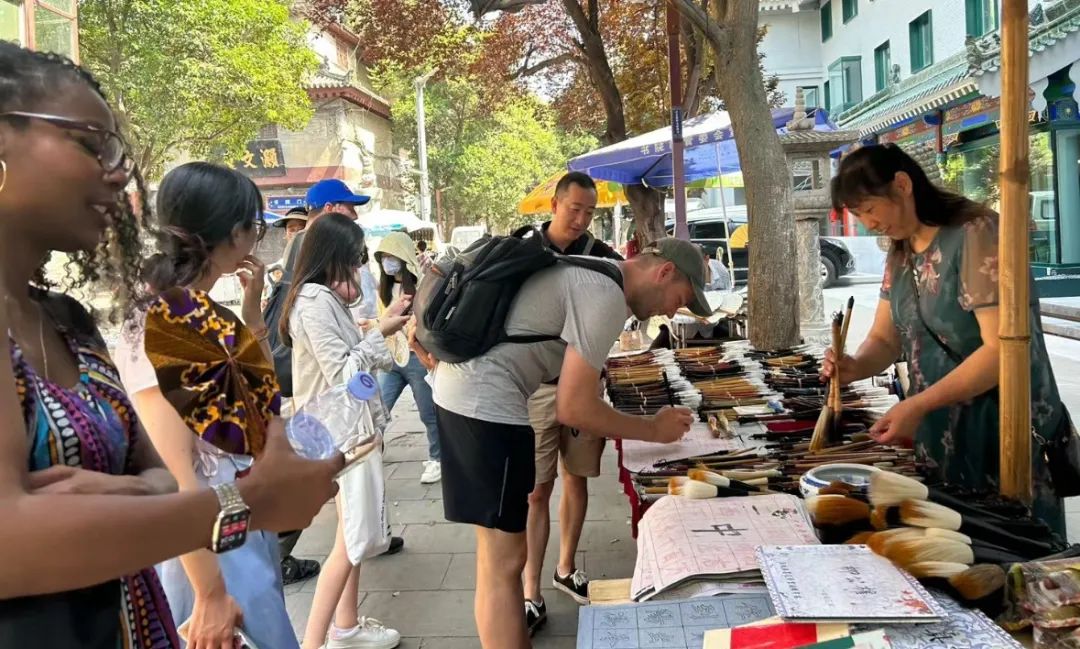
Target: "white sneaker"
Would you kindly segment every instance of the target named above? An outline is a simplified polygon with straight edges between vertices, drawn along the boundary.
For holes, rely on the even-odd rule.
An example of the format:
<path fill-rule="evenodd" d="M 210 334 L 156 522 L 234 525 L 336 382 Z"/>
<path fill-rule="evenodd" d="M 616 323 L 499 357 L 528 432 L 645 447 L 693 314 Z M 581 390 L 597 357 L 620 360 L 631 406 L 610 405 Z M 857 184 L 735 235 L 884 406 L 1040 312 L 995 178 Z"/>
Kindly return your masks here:
<path fill-rule="evenodd" d="M 361 617 L 358 626 L 345 632 L 341 637 L 334 638 L 335 629 L 331 631 L 330 638 L 326 644 L 324 649 L 393 649 L 400 644 L 400 632 L 387 628 L 375 618 Z"/>
<path fill-rule="evenodd" d="M 424 469 L 420 480 L 421 484 L 433 484 L 441 480 L 441 462 L 437 460 L 429 460 L 424 462 Z"/>

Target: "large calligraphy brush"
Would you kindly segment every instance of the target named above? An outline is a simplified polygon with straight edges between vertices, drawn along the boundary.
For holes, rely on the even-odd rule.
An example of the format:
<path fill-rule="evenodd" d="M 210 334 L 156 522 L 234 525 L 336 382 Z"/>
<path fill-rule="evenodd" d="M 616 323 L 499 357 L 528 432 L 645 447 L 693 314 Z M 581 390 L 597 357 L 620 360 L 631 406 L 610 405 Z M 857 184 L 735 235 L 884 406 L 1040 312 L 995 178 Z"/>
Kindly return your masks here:
<path fill-rule="evenodd" d="M 840 440 L 842 436 L 840 428 L 843 410 L 843 399 L 841 395 L 839 376 L 835 376 L 830 382 L 836 385 L 833 389 L 834 396 L 832 429 L 828 443 L 835 443 Z M 845 354 L 846 343 L 852 316 L 854 301 L 853 295 L 848 301 L 843 321 L 839 344 L 834 351 L 837 365 Z"/>
<path fill-rule="evenodd" d="M 816 452 L 825 448 L 828 443 L 833 421 L 835 399 L 829 396 L 826 400 L 818 419 L 811 439 L 810 450 Z M 834 354 L 838 353 L 843 323 L 843 313 L 837 312 L 834 316 L 832 323 L 832 337 Z M 834 376 L 829 380 L 830 391 L 839 391 L 839 385 L 838 376 Z"/>

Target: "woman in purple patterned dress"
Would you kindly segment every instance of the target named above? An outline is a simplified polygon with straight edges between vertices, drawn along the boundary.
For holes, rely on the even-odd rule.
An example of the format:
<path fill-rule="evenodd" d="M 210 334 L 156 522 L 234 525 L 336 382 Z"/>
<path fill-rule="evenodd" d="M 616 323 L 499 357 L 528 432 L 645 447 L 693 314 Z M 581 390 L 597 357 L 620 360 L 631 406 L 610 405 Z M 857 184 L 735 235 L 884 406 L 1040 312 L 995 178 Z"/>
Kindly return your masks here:
<path fill-rule="evenodd" d="M 68 59 L 0 41 L 0 296 L 0 331 L 8 336 L 9 353 L 0 354 L 0 542 L 8 559 L 0 564 L 0 647 L 32 647 L 36 649 L 171 649 L 179 646 L 174 621 L 151 566 L 158 562 L 209 544 L 222 506 L 210 488 L 179 495 L 152 447 L 133 413 L 92 317 L 74 298 L 47 290 L 46 263 L 54 250 L 69 256 L 60 268 L 67 291 L 99 283 L 121 308 L 137 297 L 146 209 L 138 217 L 125 191 L 132 179 L 141 187 L 113 115 L 94 79 Z M 333 476 L 344 462 L 309 462 L 296 457 L 280 429 L 269 435 L 262 461 L 235 487 L 254 515 L 252 529 L 279 531 L 303 528 L 333 492 Z"/>

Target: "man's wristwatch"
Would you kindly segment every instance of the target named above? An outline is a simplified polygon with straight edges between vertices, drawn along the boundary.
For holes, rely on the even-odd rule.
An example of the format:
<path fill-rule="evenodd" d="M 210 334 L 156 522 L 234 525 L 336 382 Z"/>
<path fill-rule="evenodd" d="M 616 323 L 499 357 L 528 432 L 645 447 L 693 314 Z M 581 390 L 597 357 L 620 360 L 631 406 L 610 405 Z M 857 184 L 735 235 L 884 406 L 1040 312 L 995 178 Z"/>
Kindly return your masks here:
<path fill-rule="evenodd" d="M 220 509 L 214 524 L 210 548 L 215 553 L 222 553 L 242 546 L 246 540 L 251 513 L 250 509 L 244 501 L 235 482 L 231 482 L 214 486 L 213 489 L 219 501 Z"/>

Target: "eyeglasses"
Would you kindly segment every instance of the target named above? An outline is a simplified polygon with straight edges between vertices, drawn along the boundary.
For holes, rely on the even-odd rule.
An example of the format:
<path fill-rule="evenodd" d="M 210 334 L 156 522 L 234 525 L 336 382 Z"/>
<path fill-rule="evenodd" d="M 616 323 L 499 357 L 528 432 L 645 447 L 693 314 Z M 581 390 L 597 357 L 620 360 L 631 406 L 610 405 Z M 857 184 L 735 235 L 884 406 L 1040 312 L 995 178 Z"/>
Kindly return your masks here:
<path fill-rule="evenodd" d="M 100 143 L 91 152 L 98 160 L 104 170 L 108 173 L 121 169 L 126 173 L 131 171 L 134 166 L 134 161 L 127 155 L 127 145 L 122 136 L 116 132 L 85 122 L 74 120 L 60 116 L 18 111 L 0 113 L 0 118 L 17 117 L 41 120 L 62 129 L 76 130 L 96 135 Z"/>
<path fill-rule="evenodd" d="M 261 215 L 254 220 L 254 226 L 256 237 L 256 242 L 261 242 L 265 236 L 267 231 L 267 223 Z"/>

